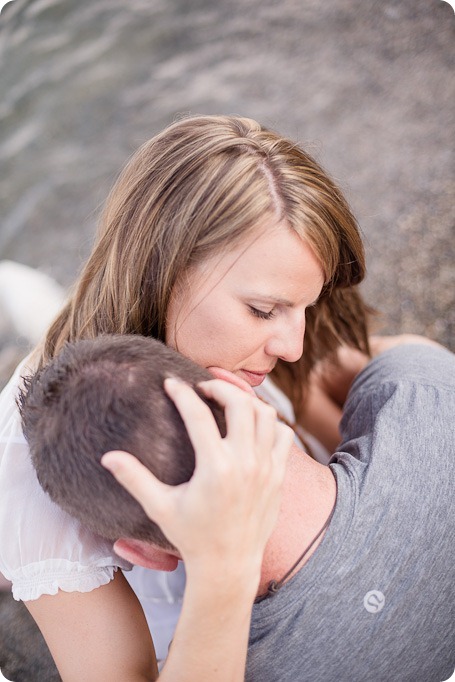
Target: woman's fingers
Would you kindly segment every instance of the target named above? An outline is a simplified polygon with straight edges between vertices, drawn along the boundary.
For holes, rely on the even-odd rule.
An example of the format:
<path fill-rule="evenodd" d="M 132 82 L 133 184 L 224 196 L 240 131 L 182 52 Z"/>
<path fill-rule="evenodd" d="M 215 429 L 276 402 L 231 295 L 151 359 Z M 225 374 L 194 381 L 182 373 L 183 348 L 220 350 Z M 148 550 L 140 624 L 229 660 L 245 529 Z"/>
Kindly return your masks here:
<path fill-rule="evenodd" d="M 187 430 L 196 454 L 196 461 L 200 462 L 210 457 L 214 448 L 219 447 L 219 443 L 221 439 L 220 433 L 214 417 L 210 409 L 188 384 L 173 378 L 167 378 L 163 384 L 167 394 L 174 403 L 181 416 Z"/>
<path fill-rule="evenodd" d="M 223 380 L 214 379 L 206 382 L 202 382 L 198 385 L 207 397 L 212 398 L 224 408 L 228 435 L 227 437 L 230 442 L 234 443 L 243 451 L 247 450 L 248 453 L 254 454 L 255 446 L 257 412 L 258 408 L 261 404 L 258 398 Z"/>
<path fill-rule="evenodd" d="M 168 486 L 157 479 L 148 468 L 143 465 L 138 459 L 129 453 L 121 451 L 112 451 L 102 455 L 101 464 L 113 474 L 116 479 L 141 505 L 147 515 L 157 523 L 159 523 L 162 515 L 166 508 L 166 501 L 172 486 Z"/>
<path fill-rule="evenodd" d="M 220 451 L 219 445 L 221 438 L 217 425 L 209 407 L 203 402 L 190 386 L 172 379 L 165 379 L 165 389 L 169 396 L 174 402 L 182 417 L 199 461 Z M 199 386 L 206 396 L 215 400 L 224 408 L 229 440 L 238 442 L 239 447 L 247 448 L 250 452 L 254 447 L 255 424 L 253 403 L 256 399 L 237 387 L 221 380 L 214 379 L 207 382 L 202 382 Z"/>
<path fill-rule="evenodd" d="M 292 443 L 294 436 L 292 429 L 283 425 L 278 422 L 276 410 L 271 406 L 258 399 L 252 388 L 241 379 L 231 373 L 219 368 L 214 367 L 209 369 L 217 378 L 234 385 L 245 390 L 244 383 L 247 388 L 246 392 L 253 397 L 253 401 L 247 405 L 255 412 L 255 439 L 257 451 L 269 451 L 278 438 L 279 446 L 286 455 Z M 199 384 L 205 395 L 214 399 L 220 404 L 227 408 L 231 397 L 235 402 L 237 394 L 226 388 L 222 382 L 208 381 Z M 232 410 L 233 419 L 232 420 L 234 427 L 236 423 L 236 416 Z M 246 415 L 246 409 L 243 414 Z"/>
<path fill-rule="evenodd" d="M 287 458 L 293 439 L 293 433 L 290 428 L 277 422 L 274 410 L 236 387 L 220 380 L 205 382 L 201 388 L 206 396 L 216 400 L 226 411 L 228 426 L 227 436 L 222 439 L 210 409 L 189 385 L 181 382 L 166 380 L 166 391 L 179 410 L 195 449 L 197 466 L 194 474 L 189 482 L 175 487 L 163 484 L 131 454 L 117 451 L 106 453 L 101 462 L 142 506 L 146 514 L 161 527 L 164 533 L 177 548 L 186 562 L 222 561 L 224 565 L 234 557 L 237 563 L 239 553 L 255 565 L 276 522 Z"/>

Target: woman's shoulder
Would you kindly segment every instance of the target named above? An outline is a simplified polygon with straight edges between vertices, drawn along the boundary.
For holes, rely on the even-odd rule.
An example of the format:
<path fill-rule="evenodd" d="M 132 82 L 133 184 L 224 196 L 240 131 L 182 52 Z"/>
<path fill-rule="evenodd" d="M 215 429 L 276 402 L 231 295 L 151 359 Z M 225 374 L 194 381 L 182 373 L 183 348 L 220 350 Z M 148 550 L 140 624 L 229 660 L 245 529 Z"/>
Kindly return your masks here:
<path fill-rule="evenodd" d="M 0 570 L 13 584 L 13 594 L 16 599 L 31 600 L 45 594 L 54 594 L 60 589 L 68 591 L 89 591 L 111 580 L 116 567 L 131 568 L 129 564 L 115 555 L 112 544 L 93 534 L 57 506 L 41 488 L 31 461 L 27 442 L 22 432 L 20 416 L 16 400 L 23 376 L 35 370 L 30 355 L 21 362 L 0 396 L 0 500 Z"/>
<path fill-rule="evenodd" d="M 0 463 L 2 462 L 6 446 L 10 443 L 22 444 L 27 447 L 22 431 L 20 416 L 17 404 L 17 399 L 21 388 L 23 384 L 23 377 L 33 372 L 33 366 L 30 361 L 31 356 L 27 356 L 19 364 L 8 382 L 0 394 Z"/>
<path fill-rule="evenodd" d="M 16 599 L 27 600 L 36 599 L 43 594 L 56 594 L 58 590 L 86 592 L 110 581 L 116 567 L 130 569 L 130 565 L 115 554 L 111 543 L 95 535 L 56 505 L 42 489 L 37 479 L 25 439 L 19 434 L 17 438 L 11 437 L 7 443 L 1 443 L 0 486 L 0 570 L 13 584 L 13 594 Z"/>
<path fill-rule="evenodd" d="M 38 356 L 35 350 L 22 359 L 19 363 L 8 381 L 0 393 L 0 433 L 2 424 L 5 422 L 5 417 L 10 416 L 12 408 L 16 407 L 16 399 L 19 392 L 23 385 L 23 378 L 32 374 L 36 369 L 38 365 Z"/>

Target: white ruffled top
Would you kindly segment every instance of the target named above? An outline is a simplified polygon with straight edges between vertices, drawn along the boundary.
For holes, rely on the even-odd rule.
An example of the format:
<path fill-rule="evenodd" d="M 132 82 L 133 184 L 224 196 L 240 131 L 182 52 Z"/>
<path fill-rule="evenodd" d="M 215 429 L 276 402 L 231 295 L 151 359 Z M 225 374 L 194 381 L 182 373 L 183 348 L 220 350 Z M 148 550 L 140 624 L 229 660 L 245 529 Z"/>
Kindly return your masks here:
<path fill-rule="evenodd" d="M 23 434 L 16 399 L 22 376 L 31 372 L 25 359 L 18 367 L 0 396 L 0 571 L 13 583 L 13 595 L 16 600 L 34 600 L 45 594 L 54 595 L 58 590 L 87 592 L 109 582 L 118 568 L 130 571 L 126 576 L 141 603 L 154 640 L 158 660 L 165 659 L 180 612 L 185 583 L 184 567 L 181 563 L 174 573 L 154 571 L 137 566 L 131 571 L 132 566 L 113 552 L 112 544 L 83 527 L 80 523 L 57 506 L 41 488 L 31 461 L 28 445 Z M 295 419 L 290 401 L 268 378 L 257 392 L 270 403 L 291 423 Z M 319 452 L 321 461 L 328 461 L 328 454 L 316 440 L 311 446 Z"/>
<path fill-rule="evenodd" d="M 22 432 L 19 412 L 16 403 L 21 375 L 29 373 L 26 359 L 20 364 L 0 396 L 0 570 L 13 584 L 13 597 L 18 600 L 33 600 L 44 594 L 55 595 L 58 590 L 87 592 L 110 581 L 117 568 L 131 569 L 130 564 L 116 555 L 110 543 L 92 533 L 58 507 L 40 487 L 31 460 L 27 443 Z"/>

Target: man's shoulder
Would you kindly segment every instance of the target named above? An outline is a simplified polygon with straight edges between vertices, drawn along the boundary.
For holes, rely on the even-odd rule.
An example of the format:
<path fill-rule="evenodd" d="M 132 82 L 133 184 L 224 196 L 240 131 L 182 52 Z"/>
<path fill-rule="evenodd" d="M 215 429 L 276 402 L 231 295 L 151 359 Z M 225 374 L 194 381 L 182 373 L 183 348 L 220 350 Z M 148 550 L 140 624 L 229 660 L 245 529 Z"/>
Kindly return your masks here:
<path fill-rule="evenodd" d="M 342 421 L 340 426 L 344 441 L 368 434 L 371 439 L 380 426 L 383 440 L 396 433 L 397 427 L 404 438 L 408 429 L 415 429 L 419 424 L 419 432 L 426 429 L 434 433 L 435 422 L 439 422 L 446 436 L 453 435 L 452 416 L 455 409 L 455 355 L 442 347 L 412 344 L 399 346 L 388 350 L 374 358 L 357 377 L 353 384 L 344 408 Z M 408 433 L 407 436 L 414 442 L 415 438 Z"/>
<path fill-rule="evenodd" d="M 356 378 L 352 386 L 348 400 L 360 393 L 376 392 L 381 386 L 402 384 L 429 385 L 437 388 L 453 390 L 455 386 L 455 355 L 442 347 L 419 344 L 410 344 L 395 347 L 388 350 L 375 357 Z"/>

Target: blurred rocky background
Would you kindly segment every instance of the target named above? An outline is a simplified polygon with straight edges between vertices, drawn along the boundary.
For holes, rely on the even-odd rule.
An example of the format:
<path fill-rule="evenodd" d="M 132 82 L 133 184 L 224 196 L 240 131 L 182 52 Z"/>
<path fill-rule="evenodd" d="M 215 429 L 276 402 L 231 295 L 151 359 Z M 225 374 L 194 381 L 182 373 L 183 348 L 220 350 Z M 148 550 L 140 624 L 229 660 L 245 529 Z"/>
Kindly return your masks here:
<path fill-rule="evenodd" d="M 192 113 L 237 113 L 252 117 L 302 142 L 340 183 L 358 217 L 366 242 L 369 274 L 363 288 L 367 300 L 381 312 L 375 323 L 384 333 L 412 332 L 426 334 L 455 350 L 454 185 L 454 96 L 455 14 L 448 3 L 439 0 L 131 0 L 13 0 L 0 13 L 0 259 L 26 264 L 53 278 L 64 290 L 71 284 L 92 244 L 99 208 L 123 163 L 139 145 L 181 114 Z M 9 595 L 1 600 L 0 669 L 15 682 L 58 680 L 23 609 L 11 602 Z M 32 342 L 12 317 L 13 295 L 18 289 L 8 277 L 0 295 L 0 385 Z M 25 297 L 33 295 L 34 285 L 24 283 Z M 18 631 L 26 633 L 27 648 L 18 641 Z"/>

